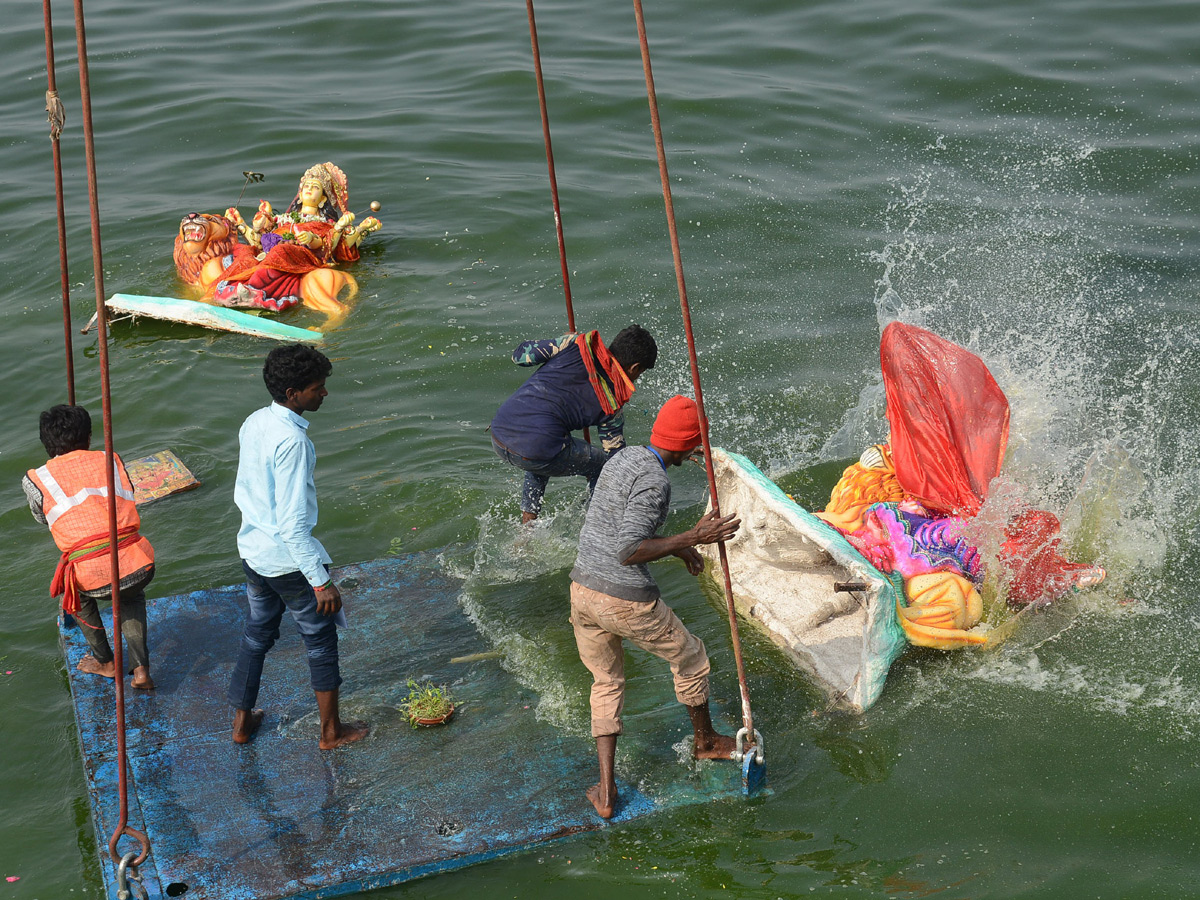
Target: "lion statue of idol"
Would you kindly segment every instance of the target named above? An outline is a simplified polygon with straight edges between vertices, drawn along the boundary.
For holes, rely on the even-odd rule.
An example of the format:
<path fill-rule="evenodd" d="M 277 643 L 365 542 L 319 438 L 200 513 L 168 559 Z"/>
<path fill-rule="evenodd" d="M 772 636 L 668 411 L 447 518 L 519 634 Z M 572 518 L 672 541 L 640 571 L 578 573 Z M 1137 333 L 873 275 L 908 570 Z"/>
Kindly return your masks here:
<path fill-rule="evenodd" d="M 201 291 L 204 299 L 223 306 L 283 311 L 299 303 L 328 317 L 323 327 L 332 327 L 349 312 L 345 302 L 353 299 L 359 289 L 354 277 L 334 266 L 360 259 L 359 246 L 364 236 L 381 228 L 381 222 L 370 215 L 357 224 L 348 207 L 347 176 L 330 161 L 307 169 L 301 179 L 296 195 L 284 213 L 276 215 L 268 202 L 263 200 L 249 225 L 234 206 L 221 215 L 190 213 L 182 219 L 175 241 L 174 258 L 180 279 Z"/>
<path fill-rule="evenodd" d="M 180 279 L 193 287 L 204 287 L 215 282 L 224 270 L 222 259 L 232 254 L 237 241 L 233 223 L 223 216 L 192 212 L 182 219 L 174 244 L 174 260 Z"/>

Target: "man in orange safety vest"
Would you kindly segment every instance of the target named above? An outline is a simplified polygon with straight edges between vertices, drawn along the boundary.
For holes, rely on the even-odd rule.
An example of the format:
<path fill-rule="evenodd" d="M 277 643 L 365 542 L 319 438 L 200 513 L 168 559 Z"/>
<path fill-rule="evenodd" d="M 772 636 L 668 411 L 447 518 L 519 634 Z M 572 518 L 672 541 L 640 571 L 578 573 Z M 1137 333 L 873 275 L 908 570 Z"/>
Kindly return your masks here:
<path fill-rule="evenodd" d="M 62 598 L 62 610 L 79 621 L 92 651 L 77 664 L 80 671 L 113 679 L 116 675 L 113 653 L 98 610 L 98 601 L 111 600 L 111 558 L 105 452 L 90 450 L 91 417 L 82 406 L 58 405 L 40 414 L 40 438 L 50 458 L 43 466 L 28 471 L 22 484 L 35 520 L 47 525 L 62 554 L 50 588 L 51 596 Z M 132 484 L 120 458 L 114 455 L 121 628 L 128 650 L 127 659 L 134 689 L 153 690 L 146 636 L 145 589 L 154 576 L 154 551 L 149 541 L 139 533 L 140 518 L 136 509 Z"/>

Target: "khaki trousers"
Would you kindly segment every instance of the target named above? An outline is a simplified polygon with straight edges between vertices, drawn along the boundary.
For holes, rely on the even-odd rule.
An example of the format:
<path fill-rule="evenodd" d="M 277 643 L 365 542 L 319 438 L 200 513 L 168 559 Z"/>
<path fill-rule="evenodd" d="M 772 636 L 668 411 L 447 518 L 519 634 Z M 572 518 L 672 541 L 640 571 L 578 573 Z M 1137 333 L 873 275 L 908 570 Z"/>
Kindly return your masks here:
<path fill-rule="evenodd" d="M 702 705 L 708 701 L 710 665 L 703 642 L 688 631 L 676 614 L 660 598 L 653 603 L 626 601 L 571 582 L 571 620 L 581 660 L 594 677 L 590 700 L 593 737 L 621 734 L 625 684 L 623 639 L 667 661 L 672 671 L 677 701 L 688 706 Z"/>

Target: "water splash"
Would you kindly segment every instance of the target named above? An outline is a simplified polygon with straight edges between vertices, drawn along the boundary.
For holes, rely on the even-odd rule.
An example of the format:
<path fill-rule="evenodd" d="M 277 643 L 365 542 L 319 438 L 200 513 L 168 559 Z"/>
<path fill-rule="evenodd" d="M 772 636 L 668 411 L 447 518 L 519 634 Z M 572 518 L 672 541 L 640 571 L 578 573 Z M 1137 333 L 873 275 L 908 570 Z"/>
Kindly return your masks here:
<path fill-rule="evenodd" d="M 1195 330 L 1182 316 L 1184 286 L 1160 272 L 1149 256 L 1120 256 L 1110 248 L 1152 245 L 1154 234 L 1130 209 L 1118 216 L 1097 213 L 1104 196 L 1092 185 L 1109 176 L 1094 142 L 1046 138 L 1041 145 L 992 135 L 985 149 L 943 136 L 921 162 L 902 161 L 911 173 L 892 180 L 894 196 L 884 212 L 885 243 L 866 255 L 878 268 L 874 304 L 881 329 L 894 319 L 923 326 L 972 350 L 983 358 L 1009 399 L 1013 423 L 1003 473 L 979 519 L 993 524 L 992 536 L 976 535 L 986 556 L 996 556 L 999 530 L 1010 511 L 1023 503 L 1054 511 L 1063 522 L 1063 548 L 1072 558 L 1104 564 L 1111 575 L 1098 594 L 1110 605 L 1135 599 L 1162 613 L 1188 602 L 1171 571 L 1195 556 L 1200 444 L 1191 408 L 1192 374 L 1200 361 Z M 1032 690 L 1056 689 L 1119 710 L 1146 704 L 1193 712 L 1199 706 L 1174 673 L 1191 652 L 1169 633 L 1152 656 L 1132 647 L 1114 663 L 1145 670 L 1144 678 L 1098 672 L 1091 659 L 1071 658 L 1048 668 L 1035 655 L 1003 656 L 972 671 L 971 677 L 1013 682 Z M 821 450 L 824 461 L 852 456 L 887 432 L 880 374 L 873 369 L 861 389 L 859 400 Z"/>
<path fill-rule="evenodd" d="M 1136 478 L 1121 482 L 1143 505 L 1179 494 L 1171 458 L 1194 473 L 1200 458 L 1186 443 L 1194 430 L 1170 415 L 1196 358 L 1194 338 L 1141 295 L 1148 289 L 1170 290 L 1147 264 L 1118 259 L 1102 248 L 1118 245 L 1110 229 L 1132 228 L 1092 214 L 1090 181 L 1097 178 L 1102 160 L 1091 145 L 1003 146 L 982 154 L 941 137 L 937 159 L 917 166 L 914 175 L 892 179 L 895 195 L 884 212 L 885 245 L 866 254 L 879 268 L 874 303 L 881 328 L 894 319 L 927 327 L 981 355 L 1009 397 L 1013 424 L 1005 471 L 1030 490 L 1033 500 L 1062 513 L 1076 494 L 1089 460 L 1094 480 L 1122 448 L 1121 468 L 1147 472 L 1144 485 Z M 823 458 L 857 454 L 850 438 L 876 439 L 886 430 L 879 373 L 874 369 L 856 404 L 823 449 Z"/>
<path fill-rule="evenodd" d="M 577 536 L 582 525 L 584 506 L 573 504 L 557 509 L 547 509 L 532 526 L 521 526 L 518 516 L 499 512 L 496 508 L 486 511 L 480 516 L 478 537 L 469 554 L 448 555 L 444 561 L 450 573 L 468 583 L 496 585 L 525 582 L 572 565 L 577 551 Z M 511 497 L 501 502 L 505 509 L 512 506 Z"/>
<path fill-rule="evenodd" d="M 1165 716 L 1174 720 L 1177 732 L 1189 735 L 1200 721 L 1200 693 L 1185 675 L 1173 670 L 1161 674 L 1132 672 L 1091 660 L 1082 662 L 1067 659 L 1043 660 L 1035 650 L 1024 650 L 1018 653 L 988 658 L 983 664 L 961 673 L 962 679 L 983 681 L 1080 701 L 1099 710 L 1122 716 L 1140 714 L 1157 717 Z"/>
<path fill-rule="evenodd" d="M 561 646 L 532 630 L 546 623 L 536 620 L 525 622 L 503 586 L 527 584 L 562 571 L 573 563 L 584 510 L 580 505 L 568 502 L 556 510 L 546 509 L 533 527 L 522 526 L 517 516 L 490 510 L 481 515 L 478 539 L 467 552 L 443 554 L 442 563 L 449 572 L 464 581 L 458 602 L 482 635 L 502 654 L 501 665 L 536 695 L 535 714 L 539 720 L 549 722 L 572 734 L 591 734 L 586 702 L 579 689 L 562 677 L 571 661 Z M 502 501 L 506 509 L 512 506 L 511 497 Z M 566 608 L 565 578 L 562 602 Z"/>

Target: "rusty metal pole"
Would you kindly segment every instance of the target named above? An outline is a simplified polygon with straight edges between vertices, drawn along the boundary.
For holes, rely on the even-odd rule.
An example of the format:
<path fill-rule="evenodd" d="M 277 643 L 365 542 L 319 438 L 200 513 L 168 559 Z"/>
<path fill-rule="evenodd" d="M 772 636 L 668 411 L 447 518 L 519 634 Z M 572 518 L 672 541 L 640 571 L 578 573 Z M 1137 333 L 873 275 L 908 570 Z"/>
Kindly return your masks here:
<path fill-rule="evenodd" d="M 150 850 L 148 836 L 128 825 L 128 790 L 124 690 L 124 669 L 120 622 L 120 578 L 117 531 L 115 457 L 112 420 L 109 358 L 98 196 L 83 0 L 74 0 L 81 94 L 81 109 L 85 142 L 98 332 L 98 341 L 106 468 L 114 656 L 118 784 L 120 810 L 118 824 L 109 841 L 110 855 L 115 863 L 123 859 L 116 846 L 123 835 L 139 840 L 143 851 L 132 863 L 135 867 L 145 861 Z"/>
<path fill-rule="evenodd" d="M 575 332 L 575 322 L 558 191 L 541 62 L 534 12 L 533 0 L 526 0 L 536 81 L 552 198 L 556 231 L 565 296 L 568 326 L 571 331 Z"/>
<path fill-rule="evenodd" d="M 75 386 L 71 329 L 70 290 L 66 237 L 63 183 L 60 144 L 60 137 L 65 121 L 65 113 L 57 92 L 53 43 L 53 35 L 50 0 L 43 0 L 47 73 L 46 109 L 50 126 L 53 157 L 60 265 L 68 404 L 75 405 Z"/>
<path fill-rule="evenodd" d="M 548 169 L 557 239 L 565 298 L 568 327 L 570 332 L 576 332 L 575 320 L 559 198 L 546 99 L 534 10 L 533 0 L 526 0 L 539 105 Z M 590 444 L 590 429 L 584 428 L 584 440 Z"/>
<path fill-rule="evenodd" d="M 720 509 L 709 435 L 709 426 L 704 407 L 700 374 L 687 294 L 662 132 L 653 80 L 649 51 L 641 0 L 634 0 L 634 5 L 652 125 L 655 141 L 669 233 L 688 349 L 693 385 L 696 397 L 707 476 L 713 510 L 720 514 Z M 718 552 L 723 573 L 730 628 L 741 694 L 743 724 L 753 744 L 755 733 L 734 601 L 726 548 L 723 541 L 718 543 Z"/>

